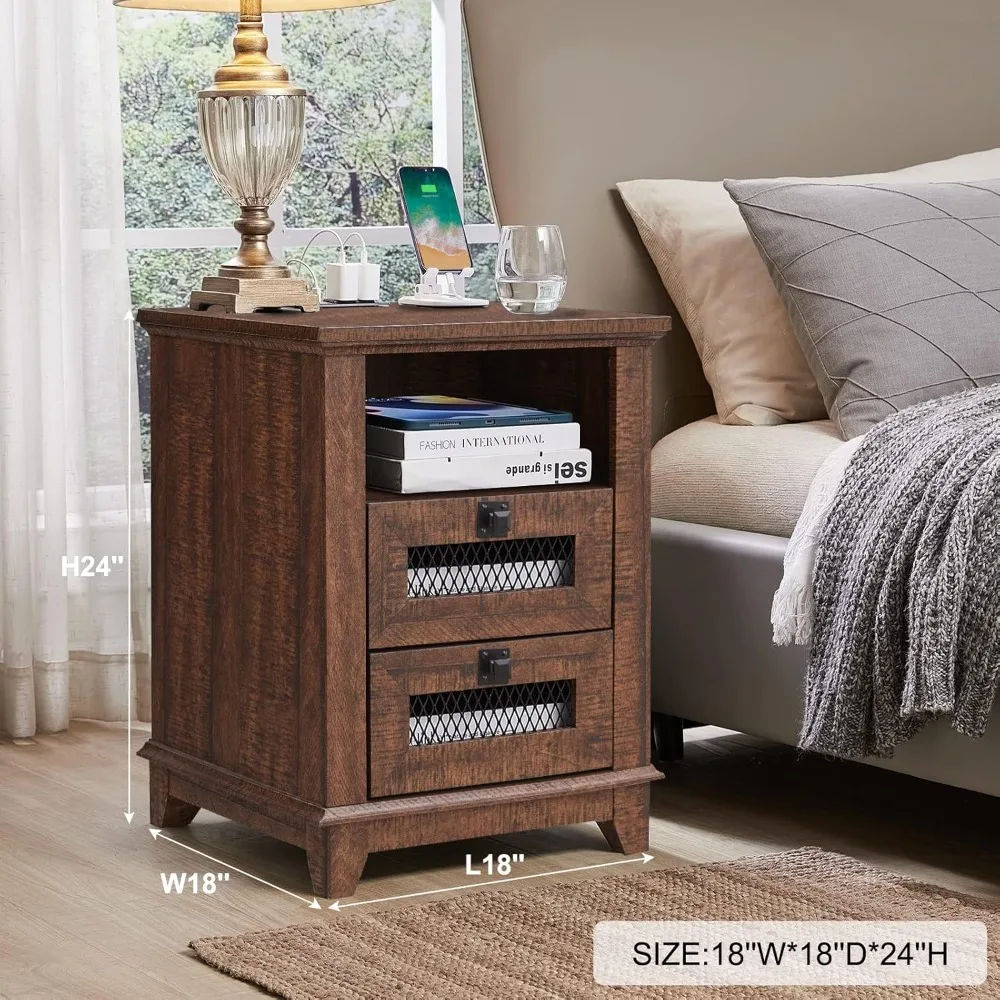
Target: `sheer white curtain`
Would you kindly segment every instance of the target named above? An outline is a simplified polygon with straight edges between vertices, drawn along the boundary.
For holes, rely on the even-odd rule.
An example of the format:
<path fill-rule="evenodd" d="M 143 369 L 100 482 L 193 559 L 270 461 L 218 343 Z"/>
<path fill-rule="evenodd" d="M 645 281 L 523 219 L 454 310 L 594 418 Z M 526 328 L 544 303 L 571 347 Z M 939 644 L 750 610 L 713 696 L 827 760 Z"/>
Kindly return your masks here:
<path fill-rule="evenodd" d="M 137 691 L 139 715 L 148 717 L 147 593 L 148 543 L 138 432 L 134 351 L 126 320 L 130 303 L 126 257 L 116 39 L 113 7 L 109 0 L 0 0 L 0 609 L 0 730 L 18 738 L 65 729 L 71 717 L 123 720 Z M 130 635 L 136 651 L 137 681 L 130 689 L 127 669 Z M 96 575 L 85 575 L 94 558 Z"/>

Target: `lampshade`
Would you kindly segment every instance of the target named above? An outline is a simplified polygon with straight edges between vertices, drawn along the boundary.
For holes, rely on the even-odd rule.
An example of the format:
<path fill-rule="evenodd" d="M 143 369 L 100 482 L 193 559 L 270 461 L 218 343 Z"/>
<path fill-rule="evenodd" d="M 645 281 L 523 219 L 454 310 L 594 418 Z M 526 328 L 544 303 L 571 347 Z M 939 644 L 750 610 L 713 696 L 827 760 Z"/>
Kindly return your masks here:
<path fill-rule="evenodd" d="M 123 8 L 220 13 L 240 13 L 240 0 L 113 0 L 114 4 Z M 366 6 L 387 2 L 389 0 L 262 0 L 262 10 L 263 14 L 278 13 L 287 13 Z"/>

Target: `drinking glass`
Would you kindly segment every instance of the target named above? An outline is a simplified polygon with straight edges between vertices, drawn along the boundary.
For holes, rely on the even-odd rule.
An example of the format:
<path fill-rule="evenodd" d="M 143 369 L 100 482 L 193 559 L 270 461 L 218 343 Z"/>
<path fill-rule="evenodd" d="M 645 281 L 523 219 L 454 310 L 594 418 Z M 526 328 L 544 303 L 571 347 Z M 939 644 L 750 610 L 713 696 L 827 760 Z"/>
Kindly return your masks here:
<path fill-rule="evenodd" d="M 565 255 L 560 229 L 556 226 L 504 226 L 501 232 L 496 269 L 497 290 L 500 303 L 511 313 L 546 314 L 558 308 L 566 292 L 567 278 Z"/>

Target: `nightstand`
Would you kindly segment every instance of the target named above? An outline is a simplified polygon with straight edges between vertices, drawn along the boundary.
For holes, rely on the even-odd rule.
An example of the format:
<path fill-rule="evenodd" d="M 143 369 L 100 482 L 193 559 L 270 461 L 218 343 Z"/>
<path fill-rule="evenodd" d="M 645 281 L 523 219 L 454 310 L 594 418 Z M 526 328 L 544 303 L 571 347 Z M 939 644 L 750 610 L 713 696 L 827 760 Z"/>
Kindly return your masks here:
<path fill-rule="evenodd" d="M 242 316 L 175 310 L 141 311 L 152 345 L 153 735 L 140 753 L 150 761 L 150 822 L 156 826 L 185 825 L 202 807 L 307 850 L 314 891 L 329 899 L 353 894 L 369 852 L 596 820 L 614 850 L 633 854 L 648 847 L 649 782 L 661 776 L 650 764 L 649 639 L 651 346 L 671 325 L 666 317 L 611 315 L 565 309 L 546 317 L 510 316 L 494 305 L 487 310 L 366 309 Z M 594 481 L 586 485 L 494 492 L 401 496 L 365 489 L 365 398 L 438 392 L 572 411 L 594 456 Z M 475 564 L 473 591 L 442 595 L 421 587 L 436 574 Z M 491 723 L 519 708 L 517 732 L 492 736 Z M 498 502 L 509 512 L 484 539 L 483 519 Z"/>

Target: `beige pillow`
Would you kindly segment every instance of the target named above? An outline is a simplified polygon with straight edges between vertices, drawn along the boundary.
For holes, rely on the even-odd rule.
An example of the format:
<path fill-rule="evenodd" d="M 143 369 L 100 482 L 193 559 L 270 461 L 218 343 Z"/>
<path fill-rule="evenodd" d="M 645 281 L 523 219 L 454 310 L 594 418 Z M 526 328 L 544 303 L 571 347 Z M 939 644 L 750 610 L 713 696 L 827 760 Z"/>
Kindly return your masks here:
<path fill-rule="evenodd" d="M 720 182 L 672 180 L 637 180 L 617 185 L 666 287 L 693 340 L 714 395 L 719 418 L 724 424 L 763 425 L 822 419 L 827 414 L 819 389 L 794 335 L 789 318 L 740 213 Z M 815 179 L 819 183 L 988 180 L 1000 176 L 1000 148 L 886 173 Z"/>

